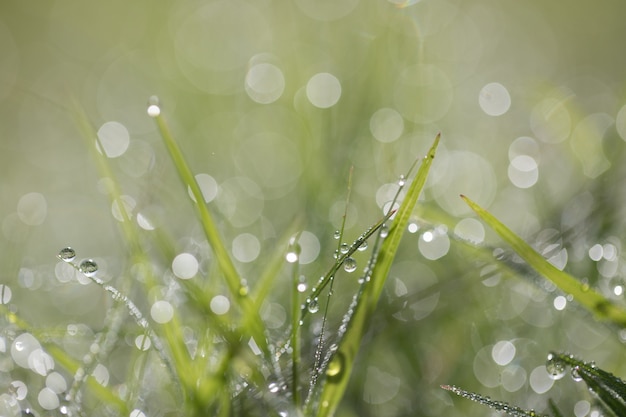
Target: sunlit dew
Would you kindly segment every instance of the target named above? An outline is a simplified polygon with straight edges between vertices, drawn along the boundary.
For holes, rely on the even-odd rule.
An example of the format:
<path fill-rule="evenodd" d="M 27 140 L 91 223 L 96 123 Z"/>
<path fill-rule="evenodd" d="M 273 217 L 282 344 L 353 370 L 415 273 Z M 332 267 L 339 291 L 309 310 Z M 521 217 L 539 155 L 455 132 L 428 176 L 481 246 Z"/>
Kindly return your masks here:
<path fill-rule="evenodd" d="M 613 292 L 616 296 L 620 296 L 623 295 L 624 291 L 624 289 L 622 285 L 617 285 L 613 288 Z"/>
<path fill-rule="evenodd" d="M 413 234 L 417 232 L 419 229 L 419 227 L 417 223 L 410 222 L 407 228 L 408 232 Z"/>
<path fill-rule="evenodd" d="M 218 185 L 214 178 L 208 174 L 202 173 L 195 176 L 196 181 L 201 191 L 205 203 L 208 203 L 214 200 L 217 195 L 218 191 Z M 192 200 L 196 203 L 196 199 L 192 192 L 190 187 L 188 187 L 188 193 Z"/>
<path fill-rule="evenodd" d="M 45 197 L 41 194 L 36 192 L 32 192 L 23 195 L 19 200 L 17 206 L 17 214 L 20 220 L 26 225 L 33 226 L 41 225 L 44 221 L 47 215 L 47 203 Z"/>
<path fill-rule="evenodd" d="M 336 104 L 340 99 L 342 91 L 341 85 L 338 79 L 333 75 L 329 73 L 319 73 L 310 78 L 306 86 L 306 94 L 308 99 L 315 107 L 322 108 L 329 108 Z"/>
<path fill-rule="evenodd" d="M 555 309 L 560 311 L 565 309 L 566 305 L 567 305 L 567 301 L 566 297 L 560 295 L 554 298 L 553 305 Z"/>
<path fill-rule="evenodd" d="M 450 241 L 448 235 L 445 233 L 440 232 L 436 230 L 424 232 L 418 242 L 418 247 L 420 252 L 426 259 L 435 260 L 444 256 L 448 253 L 450 246 Z"/>
<path fill-rule="evenodd" d="M 524 368 L 520 366 L 516 365 L 509 365 L 501 372 L 501 384 L 504 389 L 509 392 L 515 392 L 519 390 L 523 387 L 527 380 L 527 374 Z"/>
<path fill-rule="evenodd" d="M 10 301 L 12 297 L 12 293 L 11 288 L 4 284 L 0 284 L 0 304 L 8 304 Z"/>
<path fill-rule="evenodd" d="M 98 363 L 92 372 L 92 375 L 99 384 L 103 386 L 107 386 L 109 381 L 109 372 L 107 368 L 103 365 Z"/>
<path fill-rule="evenodd" d="M 149 337 L 144 334 L 140 334 L 142 335 L 139 335 L 135 338 L 134 343 L 137 348 L 138 349 L 142 351 L 146 351 L 150 349 L 151 345 L 151 341 Z"/>
<path fill-rule="evenodd" d="M 349 257 L 345 259 L 344 264 L 344 270 L 347 272 L 354 272 L 357 268 L 357 263 L 355 259 L 350 257 Z"/>
<path fill-rule="evenodd" d="M 393 99 L 395 107 L 405 118 L 416 123 L 432 123 L 442 118 L 449 110 L 453 100 L 453 88 L 448 76 L 439 68 L 433 65 L 419 64 L 412 66 L 406 67 L 399 76 L 395 85 Z"/>
<path fill-rule="evenodd" d="M 481 108 L 487 115 L 494 116 L 498 116 L 502 115 L 508 111 L 511 105 L 511 98 L 509 92 L 502 84 L 494 82 L 485 85 L 480 91 L 478 101 Z"/>
<path fill-rule="evenodd" d="M 242 233 L 234 238 L 232 242 L 232 251 L 233 255 L 238 261 L 246 263 L 254 261 L 260 255 L 261 246 L 257 237 L 249 233 Z"/>
<path fill-rule="evenodd" d="M 565 101 L 552 98 L 548 98 L 537 104 L 533 109 L 530 116 L 530 126 L 535 136 L 540 140 L 547 143 L 558 143 L 568 138 L 572 128 L 571 118 L 568 110 L 565 105 Z"/>
<path fill-rule="evenodd" d="M 132 217 L 132 213 L 136 207 L 137 204 L 134 198 L 128 195 L 122 195 L 120 198 L 124 212 L 120 207 L 119 200 L 114 200 L 111 207 L 111 211 L 114 218 L 119 221 L 122 222 L 126 220 L 126 218 L 131 219 Z"/>
<path fill-rule="evenodd" d="M 303 282 L 301 282 L 297 284 L 297 291 L 301 293 L 304 293 L 307 289 L 307 284 Z"/>
<path fill-rule="evenodd" d="M 285 87 L 285 80 L 282 71 L 277 67 L 269 63 L 261 63 L 251 67 L 248 71 L 245 80 L 245 90 L 249 97 L 254 101 L 261 104 L 269 104 L 279 99 L 283 92 Z"/>
<path fill-rule="evenodd" d="M 60 403 L 59 399 L 56 393 L 49 388 L 46 387 L 41 390 L 38 395 L 37 399 L 39 404 L 43 409 L 48 410 L 53 410 L 59 407 Z"/>
<path fill-rule="evenodd" d="M 57 372 L 52 372 L 47 375 L 45 381 L 46 387 L 50 388 L 54 392 L 57 394 L 61 394 L 66 391 L 68 387 L 67 382 L 61 374 Z"/>
<path fill-rule="evenodd" d="M 471 218 L 466 218 L 459 221 L 455 227 L 454 230 L 455 235 L 461 239 L 469 241 L 476 244 L 479 244 L 483 242 L 485 237 L 485 230 L 483 224 L 479 221 L 475 219 Z"/>
<path fill-rule="evenodd" d="M 311 232 L 307 231 L 303 231 L 300 236 L 299 241 L 301 251 L 299 260 L 300 264 L 309 264 L 316 260 L 318 257 L 321 249 L 319 240 L 316 235 Z"/>
<path fill-rule="evenodd" d="M 188 253 L 181 253 L 174 258 L 172 262 L 172 271 L 177 278 L 184 279 L 189 279 L 194 277 L 198 272 L 199 268 L 199 264 L 197 259 L 192 254 Z"/>
<path fill-rule="evenodd" d="M 169 322 L 173 318 L 174 312 L 173 306 L 167 301 L 163 300 L 159 300 L 154 303 L 151 308 L 150 312 L 152 319 L 156 322 L 161 324 Z"/>
<path fill-rule="evenodd" d="M 96 146 L 99 152 L 101 152 L 100 145 L 101 145 L 107 157 L 112 158 L 116 158 L 124 154 L 128 148 L 130 143 L 130 135 L 126 127 L 120 123 L 115 121 L 111 121 L 103 124 L 97 131 L 98 141 L 96 141 Z"/>
<path fill-rule="evenodd" d="M 492 357 L 495 363 L 502 366 L 508 365 L 512 361 L 515 356 L 516 350 L 514 344 L 506 340 L 497 342 L 492 349 Z"/>
<path fill-rule="evenodd" d="M 81 273 L 88 277 L 92 277 L 93 276 L 97 273 L 98 269 L 98 265 L 97 264 L 94 260 L 90 259 L 86 259 L 81 262 L 79 266 L 79 269 Z"/>
<path fill-rule="evenodd" d="M 539 175 L 538 166 L 536 160 L 530 156 L 526 155 L 518 155 L 512 159 L 508 168 L 508 177 L 512 184 L 519 188 L 525 189 L 531 187 L 537 183 Z"/>
<path fill-rule="evenodd" d="M 561 359 L 554 355 L 551 352 L 548 356 L 545 367 L 546 371 L 550 377 L 554 380 L 558 380 L 564 377 L 566 373 L 567 366 L 565 362 Z"/>
<path fill-rule="evenodd" d="M 531 371 L 529 378 L 529 383 L 532 390 L 538 394 L 542 394 L 550 390 L 554 383 L 554 379 L 550 377 L 550 376 L 546 370 L 546 367 L 542 365 L 535 368 Z"/>
<path fill-rule="evenodd" d="M 402 135 L 404 128 L 404 122 L 402 117 L 396 110 L 389 108 L 381 108 L 374 113 L 370 119 L 370 130 L 375 139 L 380 142 L 387 143 L 395 141 Z"/>
<path fill-rule="evenodd" d="M 74 249 L 70 247 L 66 247 L 62 249 L 61 249 L 58 255 L 58 257 L 62 260 L 66 262 L 70 262 L 74 260 L 76 253 Z"/>
<path fill-rule="evenodd" d="M 146 417 L 146 414 L 142 411 L 138 409 L 135 409 L 130 412 L 129 417 Z"/>
<path fill-rule="evenodd" d="M 313 314 L 318 312 L 320 307 L 319 308 L 319 303 L 317 299 L 318 298 L 311 300 L 308 304 L 307 308 L 310 313 L 314 313 Z"/>
<path fill-rule="evenodd" d="M 149 105 L 147 109 L 147 114 L 151 117 L 156 117 L 160 115 L 160 108 L 158 105 L 154 104 L 150 105 Z"/>
<path fill-rule="evenodd" d="M 623 105 L 616 115 L 615 124 L 616 129 L 620 137 L 625 141 L 626 141 L 626 105 Z"/>

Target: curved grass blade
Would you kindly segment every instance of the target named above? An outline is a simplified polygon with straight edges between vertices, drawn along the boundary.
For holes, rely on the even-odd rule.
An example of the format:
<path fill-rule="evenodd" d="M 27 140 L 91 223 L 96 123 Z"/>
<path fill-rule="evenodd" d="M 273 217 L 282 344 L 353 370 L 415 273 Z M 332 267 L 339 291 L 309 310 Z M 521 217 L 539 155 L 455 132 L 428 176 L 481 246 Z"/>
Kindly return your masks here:
<path fill-rule="evenodd" d="M 159 131 L 180 178 L 184 185 L 189 187 L 196 200 L 195 206 L 206 237 L 214 252 L 217 260 L 233 299 L 243 310 L 244 323 L 260 348 L 269 356 L 269 352 L 264 332 L 264 327 L 253 302 L 249 296 L 241 296 L 240 292 L 242 279 L 235 266 L 218 231 L 216 224 L 204 201 L 202 192 L 177 143 L 174 139 L 163 116 L 160 114 L 154 117 Z"/>
<path fill-rule="evenodd" d="M 564 292 L 573 296 L 575 300 L 595 315 L 598 319 L 607 320 L 622 327 L 626 327 L 626 311 L 614 304 L 599 293 L 585 285 L 569 274 L 558 269 L 544 258 L 529 245 L 486 210 L 481 207 L 466 196 L 461 195 L 462 199 L 506 242 L 515 250 L 520 257 L 539 273 L 552 282 Z"/>
<path fill-rule="evenodd" d="M 455 386 L 442 385 L 441 388 L 462 397 L 487 406 L 498 411 L 502 411 L 511 416 L 516 417 L 549 417 L 549 416 L 535 412 L 534 410 L 526 410 L 509 404 L 505 402 L 490 399 L 490 398 L 482 395 L 464 390 Z"/>
<path fill-rule="evenodd" d="M 423 158 L 422 163 L 398 211 L 387 236 L 379 252 L 377 261 L 373 268 L 370 281 L 364 286 L 344 334 L 332 356 L 328 365 L 317 406 L 317 417 L 324 417 L 333 415 L 346 389 L 360 344 L 375 309 L 385 281 L 407 225 L 425 183 L 440 140 L 438 133 L 427 155 Z"/>

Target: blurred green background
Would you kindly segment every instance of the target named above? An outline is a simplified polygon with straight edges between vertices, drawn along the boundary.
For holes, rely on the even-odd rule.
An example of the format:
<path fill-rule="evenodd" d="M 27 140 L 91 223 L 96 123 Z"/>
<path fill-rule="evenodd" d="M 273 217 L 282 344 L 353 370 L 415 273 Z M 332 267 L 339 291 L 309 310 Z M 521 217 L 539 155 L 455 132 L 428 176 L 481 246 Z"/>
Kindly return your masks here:
<path fill-rule="evenodd" d="M 94 159 L 95 141 L 82 137 L 74 122 L 73 102 L 83 107 L 98 133 L 138 227 L 156 237 L 164 230 L 176 251 L 196 253 L 203 272 L 211 268 L 211 256 L 190 204 L 147 111 L 150 97 L 158 96 L 161 108 L 201 184 L 240 270 L 252 285 L 281 237 L 297 219 L 303 231 L 302 272 L 312 284 L 329 267 L 336 244 L 331 235 L 341 224 L 350 167 L 355 167 L 345 237 L 349 242 L 377 220 L 393 196 L 396 181 L 441 131 L 442 142 L 419 210 L 404 241 L 338 416 L 490 416 L 490 410 L 450 396 L 439 384 L 453 384 L 542 411 L 549 396 L 570 416 L 585 390 L 579 383 L 547 381 L 543 364 L 549 349 L 569 351 L 623 376 L 626 372 L 621 345 L 626 335 L 599 325 L 546 283 L 536 279 L 472 215 L 457 196 L 462 192 L 487 208 L 560 267 L 567 269 L 618 302 L 623 299 L 626 108 L 625 3 L 620 0 L 586 1 L 442 0 L 402 1 L 369 0 L 93 1 L 63 0 L 45 2 L 9 1 L 0 2 L 0 282 L 11 289 L 10 307 L 40 327 L 84 323 L 98 332 L 109 301 L 99 288 L 65 280 L 54 257 L 66 245 L 98 261 L 103 278 L 115 283 L 127 260 L 125 245 L 107 195 L 107 179 L 99 178 Z M 357 286 L 354 274 L 339 275 L 331 309 L 330 333 L 336 328 Z M 278 288 L 264 309 L 265 318 L 281 334 L 289 298 Z M 5 393 L 13 379 L 7 341 L 2 351 L 0 387 Z M 531 280 L 508 274 L 493 259 L 503 259 Z M 111 385 L 123 383 L 123 374 L 111 366 Z M 588 405 L 578 404 L 577 417 L 590 413 Z M 485 245 L 477 251 L 463 239 Z M 363 267 L 367 253 L 356 260 Z"/>

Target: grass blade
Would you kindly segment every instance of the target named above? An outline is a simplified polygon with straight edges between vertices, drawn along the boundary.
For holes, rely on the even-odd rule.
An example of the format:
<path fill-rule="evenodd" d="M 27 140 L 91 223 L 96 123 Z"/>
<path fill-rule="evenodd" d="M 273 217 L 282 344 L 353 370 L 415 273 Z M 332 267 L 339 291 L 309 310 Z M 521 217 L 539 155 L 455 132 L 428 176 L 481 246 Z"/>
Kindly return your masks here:
<path fill-rule="evenodd" d="M 359 346 L 375 309 L 387 276 L 403 235 L 422 189 L 426 181 L 440 138 L 439 133 L 428 153 L 424 158 L 420 167 L 398 211 L 391 227 L 378 255 L 378 260 L 373 269 L 370 282 L 365 285 L 345 333 L 332 357 L 328 367 L 332 372 L 326 374 L 317 408 L 317 417 L 324 417 L 333 415 L 345 391 Z"/>
<path fill-rule="evenodd" d="M 509 245 L 516 251 L 518 255 L 540 274 L 551 281 L 565 293 L 573 296 L 576 301 L 595 315 L 598 319 L 610 321 L 622 327 L 626 327 L 626 311 L 611 302 L 599 293 L 585 285 L 569 274 L 558 269 L 544 258 L 529 245 L 487 211 L 467 197 L 462 195 L 462 199 Z"/>

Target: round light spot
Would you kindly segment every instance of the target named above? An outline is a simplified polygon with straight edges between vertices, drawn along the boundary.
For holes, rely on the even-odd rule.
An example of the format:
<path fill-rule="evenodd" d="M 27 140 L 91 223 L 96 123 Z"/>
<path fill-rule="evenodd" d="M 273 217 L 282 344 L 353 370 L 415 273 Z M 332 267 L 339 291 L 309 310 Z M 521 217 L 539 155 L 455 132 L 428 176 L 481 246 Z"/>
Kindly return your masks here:
<path fill-rule="evenodd" d="M 158 105 L 154 104 L 148 106 L 147 112 L 150 117 L 156 117 L 160 115 L 160 108 Z"/>
<path fill-rule="evenodd" d="M 59 407 L 60 403 L 59 399 L 56 393 L 47 387 L 42 389 L 39 393 L 37 398 L 39 404 L 43 409 L 48 410 L 53 410 Z"/>
<path fill-rule="evenodd" d="M 29 369 L 30 368 L 28 360 L 32 352 L 38 349 L 41 349 L 41 346 L 37 339 L 29 333 L 23 333 L 16 337 L 13 342 L 11 346 L 11 356 L 14 362 L 19 366 L 23 368 Z"/>
<path fill-rule="evenodd" d="M 146 335 L 145 334 L 141 334 L 136 337 L 134 342 L 137 349 L 142 350 L 140 351 L 145 351 L 149 350 L 151 346 L 151 342 L 150 338 Z"/>
<path fill-rule="evenodd" d="M 10 301 L 12 297 L 12 293 L 11 288 L 4 284 L 0 284 L 0 304 L 8 304 Z"/>
<path fill-rule="evenodd" d="M 112 158 L 118 157 L 124 154 L 128 148 L 130 143 L 130 135 L 126 127 L 118 122 L 113 121 L 104 123 L 98 130 L 97 135 L 99 140 L 96 144 L 98 151 L 101 152 L 100 146 L 102 146 L 107 157 Z"/>
<path fill-rule="evenodd" d="M 407 119 L 417 123 L 432 123 L 442 118 L 448 111 L 452 103 L 453 95 L 452 84 L 447 76 L 441 69 L 432 65 L 419 64 L 405 68 L 399 77 L 394 90 L 394 103 L 399 112 Z"/>
<path fill-rule="evenodd" d="M 401 384 L 401 379 L 374 366 L 369 366 L 367 370 L 363 395 L 363 400 L 370 404 L 382 404 L 391 400 L 398 394 Z"/>
<path fill-rule="evenodd" d="M 21 221 L 27 225 L 32 226 L 42 225 L 47 215 L 47 203 L 45 198 L 42 194 L 35 192 L 24 194 L 19 200 L 17 206 L 17 214 Z"/>
<path fill-rule="evenodd" d="M 105 366 L 101 364 L 97 364 L 95 368 L 93 369 L 92 374 L 92 375 L 99 384 L 103 386 L 107 386 L 109 381 L 110 376 L 108 370 Z"/>
<path fill-rule="evenodd" d="M 233 255 L 238 261 L 246 263 L 254 261 L 260 255 L 261 246 L 257 237 L 249 233 L 242 233 L 233 239 L 232 246 L 232 251 Z"/>
<path fill-rule="evenodd" d="M 229 311 L 230 307 L 230 302 L 228 298 L 222 295 L 217 295 L 212 298 L 210 302 L 210 308 L 213 313 L 217 315 L 221 315 L 225 314 Z"/>
<path fill-rule="evenodd" d="M 515 355 L 516 351 L 514 344 L 509 341 L 499 341 L 493 346 L 492 351 L 492 357 L 495 363 L 502 366 L 508 365 L 513 359 Z"/>
<path fill-rule="evenodd" d="M 387 143 L 395 141 L 402 135 L 404 128 L 404 122 L 402 117 L 396 110 L 388 108 L 382 108 L 375 112 L 370 119 L 370 130 L 375 139 L 380 142 Z"/>
<path fill-rule="evenodd" d="M 537 138 L 546 143 L 558 143 L 568 138 L 571 130 L 571 118 L 567 109 L 564 104 L 564 101 L 550 98 L 542 101 L 533 108 L 530 118 L 530 125 L 533 132 Z"/>
<path fill-rule="evenodd" d="M 500 373 L 498 367 L 494 366 L 491 353 L 492 346 L 485 346 L 478 351 L 474 358 L 473 367 L 474 374 L 481 384 L 482 384 L 486 387 L 493 388 L 497 387 L 500 383 Z"/>
<path fill-rule="evenodd" d="M 311 232 L 307 231 L 303 231 L 301 234 L 298 242 L 299 242 L 301 249 L 299 260 L 299 264 L 310 264 L 318 258 L 321 248 L 319 240 L 316 235 Z"/>
<path fill-rule="evenodd" d="M 535 161 L 539 159 L 541 151 L 539 145 L 536 140 L 530 137 L 522 136 L 524 137 L 519 137 L 514 140 L 509 147 L 509 161 L 511 161 L 516 157 L 522 155 L 526 155 L 532 157 Z"/>
<path fill-rule="evenodd" d="M 508 168 L 508 177 L 512 184 L 519 188 L 525 189 L 531 187 L 537 183 L 539 175 L 537 162 L 531 156 L 525 155 L 518 155 L 513 158 Z"/>
<path fill-rule="evenodd" d="M 142 411 L 138 409 L 135 409 L 130 412 L 129 417 L 146 417 L 146 414 Z"/>
<path fill-rule="evenodd" d="M 46 382 L 45 380 L 46 387 L 50 388 L 54 392 L 57 394 L 61 394 L 65 392 L 68 388 L 66 379 L 58 372 L 52 372 L 46 376 Z"/>
<path fill-rule="evenodd" d="M 195 176 L 196 181 L 202 193 L 204 201 L 207 203 L 211 202 L 217 196 L 218 190 L 218 185 L 214 178 L 208 174 L 202 173 Z M 188 193 L 191 199 L 196 202 L 195 196 L 193 194 L 190 187 L 188 187 Z"/>
<path fill-rule="evenodd" d="M 152 306 L 150 312 L 152 319 L 156 322 L 161 324 L 169 322 L 173 318 L 174 312 L 173 306 L 169 302 L 162 300 L 155 302 Z"/>
<path fill-rule="evenodd" d="M 507 89 L 501 83 L 489 83 L 482 88 L 479 94 L 479 104 L 481 108 L 487 115 L 494 116 L 498 116 L 502 115 L 508 111 L 511 105 L 511 98 Z"/>
<path fill-rule="evenodd" d="M 182 253 L 177 255 L 172 262 L 172 270 L 175 276 L 181 279 L 188 279 L 192 278 L 197 274 L 199 269 L 199 265 L 198 261 L 192 254 L 186 253 Z"/>
<path fill-rule="evenodd" d="M 251 67 L 248 71 L 245 81 L 245 90 L 249 97 L 254 101 L 261 104 L 269 104 L 279 99 L 283 92 L 285 87 L 285 80 L 282 71 L 277 67 L 268 63 L 261 63 Z"/>
<path fill-rule="evenodd" d="M 427 231 L 421 236 L 418 242 L 418 247 L 420 252 L 426 259 L 435 260 L 444 256 L 448 253 L 450 246 L 450 241 L 448 235 L 445 233 L 436 230 L 434 231 Z"/>
<path fill-rule="evenodd" d="M 471 218 L 466 218 L 459 221 L 455 227 L 454 230 L 455 235 L 461 239 L 471 242 L 475 244 L 479 244 L 483 242 L 485 237 L 485 230 L 483 224 L 479 221 L 475 219 Z"/>
<path fill-rule="evenodd" d="M 589 402 L 585 400 L 579 400 L 574 406 L 574 413 L 576 417 L 584 417 L 588 415 L 591 410 L 591 406 Z"/>
<path fill-rule="evenodd" d="M 29 368 L 40 375 L 45 376 L 51 371 L 55 368 L 55 363 L 53 358 L 48 354 L 41 349 L 34 349 L 28 357 Z"/>
<path fill-rule="evenodd" d="M 337 103 L 341 95 L 342 90 L 339 80 L 333 75 L 329 73 L 317 73 L 308 82 L 306 88 L 306 94 L 308 99 L 315 107 L 322 108 L 327 108 L 331 107 Z"/>
<path fill-rule="evenodd" d="M 126 221 L 126 218 L 131 219 L 132 217 L 132 213 L 136 207 L 137 204 L 134 198 L 128 195 L 122 195 L 119 200 L 116 200 L 112 203 L 111 210 L 113 217 L 120 222 Z M 121 205 L 120 207 L 119 201 L 121 200 Z M 124 211 L 122 211 L 121 207 L 122 206 Z"/>
<path fill-rule="evenodd" d="M 524 368 L 516 365 L 508 365 L 503 371 L 501 375 L 501 382 L 502 386 L 506 391 L 511 392 L 515 392 L 521 389 L 524 385 L 527 379 L 527 374 Z"/>
<path fill-rule="evenodd" d="M 553 304 L 555 309 L 561 311 L 559 310 L 564 310 L 567 304 L 567 300 L 566 297 L 560 295 L 560 296 L 555 297 Z"/>
<path fill-rule="evenodd" d="M 537 367 L 531 372 L 529 379 L 530 387 L 538 394 L 542 394 L 550 390 L 553 385 L 555 381 L 548 373 L 544 365 Z"/>

